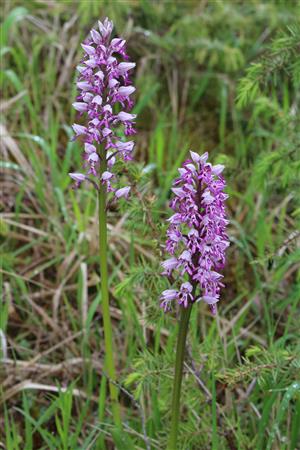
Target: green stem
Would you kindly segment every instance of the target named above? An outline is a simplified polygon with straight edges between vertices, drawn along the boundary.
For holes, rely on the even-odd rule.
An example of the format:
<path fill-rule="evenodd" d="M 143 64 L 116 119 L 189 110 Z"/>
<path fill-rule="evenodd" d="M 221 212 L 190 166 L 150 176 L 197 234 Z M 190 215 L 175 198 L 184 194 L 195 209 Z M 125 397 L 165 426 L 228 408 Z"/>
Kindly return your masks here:
<path fill-rule="evenodd" d="M 172 409 L 171 428 L 168 443 L 167 450 L 176 450 L 177 446 L 178 426 L 180 410 L 180 396 L 182 380 L 185 351 L 187 332 L 192 307 L 191 303 L 187 308 L 182 307 L 181 310 L 180 321 L 178 335 L 176 354 L 175 368 L 175 372 L 173 388 L 172 405 Z"/>
<path fill-rule="evenodd" d="M 112 327 L 109 304 L 108 278 L 107 255 L 107 227 L 106 204 L 106 199 L 107 193 L 105 184 L 99 183 L 98 199 L 99 209 L 99 255 L 101 279 L 101 298 L 104 329 L 105 351 L 105 365 L 109 379 L 109 386 L 112 405 L 112 411 L 115 425 L 119 428 L 122 428 L 122 424 L 118 396 L 119 391 L 116 385 L 116 373 L 113 354 L 113 348 Z M 104 149 L 100 149 L 101 160 L 100 169 L 100 177 L 107 168 Z"/>

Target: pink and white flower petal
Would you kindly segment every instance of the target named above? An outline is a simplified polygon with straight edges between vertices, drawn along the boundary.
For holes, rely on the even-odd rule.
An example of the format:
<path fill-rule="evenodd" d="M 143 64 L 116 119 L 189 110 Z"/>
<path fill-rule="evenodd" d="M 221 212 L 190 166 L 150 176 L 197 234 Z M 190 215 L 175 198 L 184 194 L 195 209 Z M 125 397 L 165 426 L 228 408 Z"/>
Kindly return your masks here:
<path fill-rule="evenodd" d="M 84 181 L 86 178 L 87 177 L 83 174 L 79 173 L 69 173 L 69 176 L 75 181 L 80 183 Z"/>
<path fill-rule="evenodd" d="M 92 29 L 90 33 L 91 33 L 92 38 L 95 44 L 99 44 L 103 41 L 102 40 L 101 36 L 99 32 L 93 29 Z"/>
<path fill-rule="evenodd" d="M 127 200 L 131 189 L 130 187 L 124 187 L 119 189 L 115 192 L 115 196 L 118 198 L 125 197 Z"/>
<path fill-rule="evenodd" d="M 122 121 L 131 121 L 135 119 L 136 118 L 136 114 L 132 114 L 122 111 L 119 113 L 118 114 L 118 118 Z"/>
<path fill-rule="evenodd" d="M 77 124 L 73 124 L 72 127 L 77 136 L 82 135 L 87 133 L 87 128 L 84 126 Z"/>
<path fill-rule="evenodd" d="M 216 175 L 219 175 L 224 170 L 225 166 L 220 164 L 213 166 L 212 167 L 212 173 Z"/>
<path fill-rule="evenodd" d="M 136 66 L 136 63 L 130 62 L 122 62 L 118 64 L 118 69 L 121 74 L 123 74 L 132 69 Z"/>
<path fill-rule="evenodd" d="M 89 161 L 93 163 L 97 163 L 99 161 L 99 157 L 97 153 L 95 152 L 94 152 L 90 154 L 88 158 L 88 162 Z"/>
<path fill-rule="evenodd" d="M 94 103 L 100 106 L 102 105 L 102 97 L 99 95 L 97 95 L 93 98 L 92 103 Z"/>
<path fill-rule="evenodd" d="M 82 102 L 75 102 L 72 104 L 75 110 L 82 112 L 84 112 L 88 110 L 88 105 L 86 103 Z"/>
<path fill-rule="evenodd" d="M 119 88 L 118 91 L 119 94 L 124 97 L 128 97 L 130 95 L 136 90 L 135 87 L 131 86 L 123 86 Z"/>
<path fill-rule="evenodd" d="M 109 180 L 113 177 L 113 174 L 111 172 L 107 171 L 103 172 L 103 173 L 101 177 L 101 180 L 105 182 Z"/>
<path fill-rule="evenodd" d="M 93 46 L 89 45 L 81 44 L 82 47 L 85 52 L 89 55 L 93 55 L 96 53 L 96 49 Z"/>
<path fill-rule="evenodd" d="M 162 262 L 161 264 L 164 269 L 164 272 L 161 273 L 164 275 L 170 275 L 173 270 L 178 267 L 178 262 L 177 258 L 172 257 Z"/>

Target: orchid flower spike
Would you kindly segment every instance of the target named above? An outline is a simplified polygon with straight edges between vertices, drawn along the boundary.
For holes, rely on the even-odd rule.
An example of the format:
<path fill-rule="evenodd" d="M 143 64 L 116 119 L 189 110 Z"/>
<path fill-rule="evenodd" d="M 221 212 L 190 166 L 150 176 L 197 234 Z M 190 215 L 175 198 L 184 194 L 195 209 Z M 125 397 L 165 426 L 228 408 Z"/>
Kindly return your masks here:
<path fill-rule="evenodd" d="M 180 176 L 174 181 L 172 191 L 174 195 L 169 206 L 175 211 L 168 221 L 170 223 L 167 232 L 166 250 L 171 257 L 162 263 L 164 270 L 162 274 L 170 278 L 177 273 L 172 279 L 180 279 L 181 285 L 178 289 L 168 289 L 161 294 L 161 307 L 166 311 L 170 310 L 174 300 L 183 307 L 202 300 L 210 306 L 212 313 L 216 314 L 216 305 L 220 297 L 220 289 L 224 286 L 221 280 L 223 276 L 218 272 L 225 266 L 225 252 L 230 243 L 225 229 L 229 222 L 226 217 L 225 204 L 228 195 L 224 193 L 225 183 L 222 173 L 224 166 L 220 165 L 214 166 L 207 162 L 208 152 L 201 156 L 191 151 L 191 159 L 187 160 L 179 170 Z"/>
<path fill-rule="evenodd" d="M 113 23 L 106 18 L 103 23 L 99 21 L 99 30 L 92 29 L 89 36 L 81 46 L 84 52 L 83 58 L 77 68 L 79 74 L 77 82 L 78 94 L 73 106 L 80 114 L 85 116 L 85 125 L 73 124 L 74 138 L 79 138 L 85 143 L 83 155 L 85 173 L 80 175 L 85 178 L 88 174 L 100 179 L 100 169 L 101 160 L 99 150 L 100 146 L 104 147 L 108 166 L 110 170 L 119 156 L 125 161 L 131 161 L 134 142 L 130 140 L 125 142 L 120 136 L 119 130 L 121 125 L 126 137 L 135 134 L 134 126 L 136 115 L 130 113 L 134 103 L 131 97 L 135 90 L 130 79 L 130 73 L 135 66 L 134 62 L 128 62 L 129 58 L 126 52 L 126 41 L 120 38 L 111 38 Z M 127 197 L 129 190 L 122 191 L 111 185 L 111 177 L 104 178 L 100 180 L 105 182 L 109 191 L 116 193 L 116 198 Z M 82 180 L 77 177 L 81 174 L 76 174 L 77 178 L 72 177 L 78 187 Z"/>

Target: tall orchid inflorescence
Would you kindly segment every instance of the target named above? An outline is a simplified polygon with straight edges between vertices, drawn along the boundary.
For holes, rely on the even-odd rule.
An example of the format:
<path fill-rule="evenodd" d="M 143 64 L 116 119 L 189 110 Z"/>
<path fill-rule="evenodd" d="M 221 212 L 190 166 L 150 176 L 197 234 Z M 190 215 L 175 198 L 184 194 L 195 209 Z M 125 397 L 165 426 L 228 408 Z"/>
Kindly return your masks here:
<path fill-rule="evenodd" d="M 122 427 L 121 409 L 119 403 L 119 390 L 117 384 L 117 375 L 114 358 L 113 328 L 110 313 L 108 258 L 107 220 L 107 192 L 111 193 L 117 198 L 129 196 L 130 187 L 116 187 L 116 178 L 111 170 L 119 156 L 125 161 L 132 160 L 133 141 L 124 141 L 121 137 L 124 129 L 125 136 L 129 136 L 135 133 L 133 126 L 136 115 L 130 113 L 134 103 L 130 97 L 135 90 L 130 81 L 129 73 L 136 65 L 128 60 L 125 48 L 125 40 L 118 38 L 110 39 L 114 24 L 106 18 L 103 23 L 99 21 L 99 31 L 92 29 L 89 38 L 81 45 L 85 53 L 77 69 L 79 73 L 77 84 L 79 94 L 73 106 L 81 115 L 85 115 L 86 122 L 82 125 L 75 123 L 73 127 L 75 134 L 75 138 L 80 138 L 84 143 L 84 173 L 70 173 L 71 178 L 75 181 L 77 187 L 86 180 L 92 183 L 97 190 L 98 198 L 99 254 L 99 263 L 101 279 L 100 287 L 101 291 L 101 305 L 103 322 L 106 368 L 108 376 L 112 413 L 116 427 L 121 431 Z"/>
<path fill-rule="evenodd" d="M 170 281 L 174 280 L 173 274 L 175 270 L 180 274 L 181 284 L 180 289 L 169 289 L 164 291 L 161 296 L 161 306 L 165 311 L 169 310 L 174 299 L 184 307 L 201 300 L 209 304 L 214 315 L 216 311 L 216 305 L 219 300 L 222 276 L 218 271 L 224 267 L 225 261 L 225 250 L 230 245 L 226 232 L 226 227 L 228 223 L 224 203 L 228 196 L 224 193 L 225 181 L 221 174 L 225 166 L 219 165 L 214 166 L 207 162 L 208 152 L 201 156 L 194 152 L 190 152 L 192 158 L 186 161 L 179 170 L 180 176 L 174 181 L 172 190 L 175 196 L 171 201 L 170 207 L 176 212 L 169 219 L 170 224 L 167 233 L 166 251 L 172 256 L 162 263 L 164 270 L 163 274 L 169 277 Z"/>
<path fill-rule="evenodd" d="M 92 28 L 89 38 L 81 45 L 85 53 L 77 69 L 79 73 L 77 84 L 79 94 L 73 106 L 79 113 L 87 115 L 88 121 L 86 126 L 74 123 L 73 128 L 76 138 L 81 137 L 84 142 L 84 163 L 85 173 L 71 173 L 70 176 L 75 180 L 77 188 L 84 180 L 94 181 L 89 175 L 100 178 L 101 183 L 105 184 L 108 192 L 114 191 L 116 198 L 123 196 L 127 197 L 130 189 L 128 186 L 117 190 L 114 185 L 115 177 L 111 170 L 116 161 L 116 157 L 120 156 L 126 161 L 131 160 L 134 145 L 133 141 L 124 141 L 119 138 L 118 128 L 123 125 L 125 136 L 135 135 L 134 124 L 135 115 L 129 112 L 133 106 L 133 102 L 130 96 L 135 90 L 130 81 L 129 72 L 135 67 L 135 63 L 129 61 L 126 52 L 126 41 L 120 38 L 110 39 L 114 24 L 106 18 L 102 24 L 99 20 L 99 32 Z M 99 146 L 104 147 L 105 151 L 105 171 L 99 170 L 101 162 L 101 155 L 99 151 Z"/>

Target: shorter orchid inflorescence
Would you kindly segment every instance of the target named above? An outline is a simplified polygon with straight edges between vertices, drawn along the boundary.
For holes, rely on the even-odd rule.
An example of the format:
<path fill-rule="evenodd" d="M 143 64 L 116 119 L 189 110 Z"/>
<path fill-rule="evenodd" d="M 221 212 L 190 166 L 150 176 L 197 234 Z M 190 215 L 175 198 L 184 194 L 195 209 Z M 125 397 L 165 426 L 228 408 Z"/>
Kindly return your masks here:
<path fill-rule="evenodd" d="M 86 180 L 93 181 L 93 177 L 100 178 L 100 182 L 106 185 L 107 191 L 115 193 L 116 198 L 127 197 L 129 193 L 130 187 L 117 189 L 115 185 L 116 177 L 111 171 L 117 157 L 121 157 L 125 161 L 131 160 L 134 145 L 134 141 L 123 141 L 119 136 L 119 127 L 123 125 L 125 137 L 135 134 L 134 125 L 135 114 L 129 112 L 133 106 L 133 102 L 130 96 L 135 90 L 130 81 L 129 72 L 135 67 L 135 63 L 129 61 L 126 52 L 126 41 L 120 38 L 110 39 L 114 24 L 106 18 L 102 24 L 99 20 L 99 32 L 92 28 L 90 35 L 82 45 L 85 53 L 77 69 L 79 73 L 77 84 L 79 94 L 73 107 L 82 114 L 86 114 L 88 119 L 87 126 L 74 124 L 73 129 L 75 133 L 75 138 L 81 138 L 84 143 L 84 154 L 83 154 L 85 173 L 70 173 L 71 178 L 75 181 L 75 186 L 79 187 L 82 182 Z M 99 169 L 101 162 L 100 148 L 104 148 L 105 168 L 104 172 Z"/>
<path fill-rule="evenodd" d="M 202 300 L 211 306 L 212 314 L 216 314 L 216 305 L 220 297 L 220 288 L 225 285 L 221 282 L 222 276 L 218 271 L 224 267 L 225 261 L 225 251 L 230 244 L 226 232 L 226 227 L 228 223 L 224 203 L 228 196 L 224 193 L 225 181 L 221 173 L 225 167 L 221 165 L 212 165 L 207 162 L 208 152 L 201 156 L 194 152 L 190 152 L 192 158 L 187 160 L 179 170 L 180 176 L 174 181 L 172 190 L 175 196 L 171 201 L 170 206 L 175 213 L 168 219 L 170 223 L 167 233 L 166 251 L 172 256 L 161 264 L 164 268 L 163 275 L 167 276 L 171 282 L 180 279 L 182 285 L 177 289 L 166 289 L 161 296 L 161 307 L 167 312 L 170 308 L 175 299 L 183 308 Z"/>

